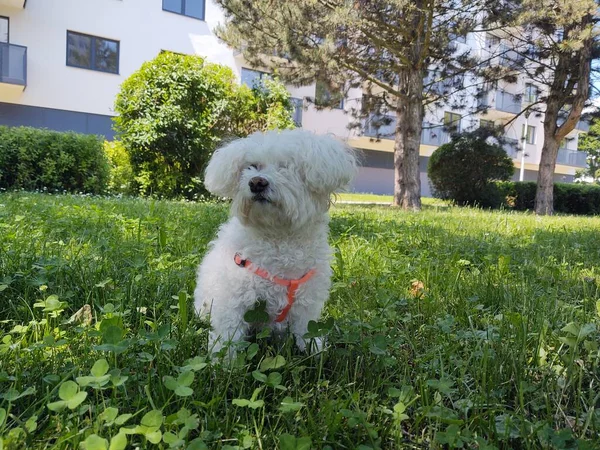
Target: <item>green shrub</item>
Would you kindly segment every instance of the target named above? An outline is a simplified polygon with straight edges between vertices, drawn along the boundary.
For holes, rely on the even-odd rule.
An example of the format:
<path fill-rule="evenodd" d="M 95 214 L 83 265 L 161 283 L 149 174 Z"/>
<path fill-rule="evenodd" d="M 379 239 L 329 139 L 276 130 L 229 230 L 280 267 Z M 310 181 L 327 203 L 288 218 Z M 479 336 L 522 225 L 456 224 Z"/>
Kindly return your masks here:
<path fill-rule="evenodd" d="M 108 191 L 113 194 L 121 194 L 130 195 L 134 194 L 134 178 L 129 155 L 121 141 L 105 141 L 104 145 L 104 149 L 110 168 L 110 175 L 108 183 Z"/>
<path fill-rule="evenodd" d="M 590 215 L 600 214 L 600 186 L 592 184 L 568 183 L 555 183 L 554 188 L 554 211 L 567 214 Z M 498 189 L 503 199 L 504 207 L 516 210 L 533 210 L 537 186 L 535 182 L 502 182 L 497 184 Z"/>
<path fill-rule="evenodd" d="M 537 186 L 537 182 L 520 182 L 505 181 L 495 183 L 502 199 L 502 205 L 507 208 L 521 211 L 534 209 L 535 198 Z"/>
<path fill-rule="evenodd" d="M 277 128 L 287 128 L 292 124 L 289 94 L 282 95 L 280 90 L 274 91 L 260 87 L 253 89 L 237 86 L 233 72 L 228 67 L 206 62 L 201 57 L 163 52 L 153 60 L 146 63 L 122 84 L 121 92 L 117 96 L 115 109 L 118 115 L 115 119 L 116 128 L 125 147 L 129 153 L 134 177 L 135 190 L 142 195 L 175 198 L 198 199 L 208 194 L 204 187 L 202 178 L 204 169 L 212 153 L 223 138 L 233 136 L 244 136 L 253 131 Z"/>
<path fill-rule="evenodd" d="M 66 133 L 27 127 L 12 127 L 0 126 L 0 189 L 11 190 L 15 189 L 34 190 L 42 190 L 50 192 L 93 193 L 98 194 L 106 191 L 109 174 L 109 167 L 103 151 L 102 141 L 98 136 L 79 134 L 71 132 Z"/>
<path fill-rule="evenodd" d="M 507 155 L 504 149 L 498 145 L 490 144 L 486 140 L 491 134 L 486 130 L 478 130 L 453 137 L 452 141 L 439 147 L 434 152 L 429 160 L 428 167 L 428 174 L 434 194 L 443 199 L 450 199 L 461 205 L 476 205 L 484 207 L 498 207 L 503 200 L 493 182 L 499 180 L 508 180 L 514 173 L 513 161 Z"/>

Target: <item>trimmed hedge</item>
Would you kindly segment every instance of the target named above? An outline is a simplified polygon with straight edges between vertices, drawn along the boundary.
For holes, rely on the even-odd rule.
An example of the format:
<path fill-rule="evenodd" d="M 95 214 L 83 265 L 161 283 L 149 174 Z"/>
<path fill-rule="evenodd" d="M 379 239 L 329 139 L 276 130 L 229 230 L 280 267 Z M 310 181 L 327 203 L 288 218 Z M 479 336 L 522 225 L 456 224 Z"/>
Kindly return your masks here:
<path fill-rule="evenodd" d="M 22 189 L 27 190 L 40 190 L 52 192 L 89 193 L 97 194 L 105 192 L 109 178 L 109 167 L 103 148 L 103 140 L 97 136 L 66 132 L 59 132 L 28 127 L 12 127 L 0 126 L 0 190 Z"/>
<path fill-rule="evenodd" d="M 600 214 L 600 186 L 592 184 L 568 183 L 555 183 L 554 188 L 554 210 L 559 213 L 582 215 L 591 215 Z M 504 200 L 503 205 L 505 208 L 517 210 L 533 210 L 535 201 L 536 189 L 536 182 L 499 182 L 495 184 Z"/>

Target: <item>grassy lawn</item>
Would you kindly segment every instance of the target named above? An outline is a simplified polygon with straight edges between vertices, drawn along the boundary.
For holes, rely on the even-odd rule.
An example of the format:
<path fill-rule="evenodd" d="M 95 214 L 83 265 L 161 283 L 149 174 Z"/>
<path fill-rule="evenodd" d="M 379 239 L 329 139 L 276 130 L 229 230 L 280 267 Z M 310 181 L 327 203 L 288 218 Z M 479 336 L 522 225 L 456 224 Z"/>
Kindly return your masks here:
<path fill-rule="evenodd" d="M 363 193 L 342 193 L 337 195 L 337 201 L 345 202 L 372 203 L 382 203 L 391 204 L 394 198 L 390 195 L 382 195 Z M 422 199 L 422 203 L 425 208 L 429 207 L 448 206 L 449 202 L 440 199 L 423 197 Z"/>
<path fill-rule="evenodd" d="M 263 335 L 256 336 L 230 368 L 206 361 L 207 324 L 195 318 L 191 305 L 195 269 L 216 229 L 227 216 L 226 205 L 159 202 L 29 194 L 1 194 L 0 199 L 0 435 L 5 449 L 41 448 L 96 449 L 112 448 L 263 449 L 386 449 L 409 448 L 550 449 L 600 448 L 600 358 L 599 347 L 600 219 L 575 217 L 537 218 L 531 215 L 482 212 L 470 209 L 430 208 L 416 215 L 385 207 L 336 205 L 332 210 L 331 242 L 336 249 L 334 285 L 324 319 L 312 332 L 327 335 L 328 349 L 317 358 L 298 353 L 290 342 L 276 343 Z M 83 313 L 69 320 L 83 306 Z"/>

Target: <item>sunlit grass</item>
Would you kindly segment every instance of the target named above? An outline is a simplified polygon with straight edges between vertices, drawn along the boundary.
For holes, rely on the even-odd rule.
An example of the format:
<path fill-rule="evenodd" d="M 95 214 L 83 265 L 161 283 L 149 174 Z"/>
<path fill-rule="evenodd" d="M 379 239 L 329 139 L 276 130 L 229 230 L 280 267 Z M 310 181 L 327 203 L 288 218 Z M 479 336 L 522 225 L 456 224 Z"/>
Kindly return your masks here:
<path fill-rule="evenodd" d="M 479 448 L 484 449 L 593 448 L 600 446 L 599 341 L 600 219 L 575 217 L 538 218 L 532 215 L 430 205 L 420 213 L 407 213 L 385 206 L 336 205 L 332 208 L 331 243 L 335 249 L 334 284 L 324 319 L 311 333 L 327 335 L 328 349 L 317 358 L 298 353 L 292 345 L 257 336 L 242 350 L 232 369 L 213 364 L 205 358 L 207 325 L 194 316 L 191 303 L 195 269 L 218 227 L 227 218 L 227 205 L 2 193 L 0 200 L 0 430 L 4 448 L 119 448 L 125 441 L 130 448 L 331 448 Z"/>

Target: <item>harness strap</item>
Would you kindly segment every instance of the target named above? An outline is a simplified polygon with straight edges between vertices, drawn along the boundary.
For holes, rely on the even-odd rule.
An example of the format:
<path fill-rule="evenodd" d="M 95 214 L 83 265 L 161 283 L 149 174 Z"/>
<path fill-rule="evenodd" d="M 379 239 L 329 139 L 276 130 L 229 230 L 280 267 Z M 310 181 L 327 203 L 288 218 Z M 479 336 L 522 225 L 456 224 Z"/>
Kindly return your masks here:
<path fill-rule="evenodd" d="M 262 278 L 269 280 L 278 285 L 287 287 L 287 304 L 276 318 L 275 321 L 279 323 L 285 320 L 295 300 L 295 295 L 298 288 L 314 276 L 316 270 L 312 269 L 302 277 L 298 279 L 286 279 L 270 275 L 266 270 L 254 266 L 252 262 L 248 259 L 242 259 L 239 253 L 235 253 L 234 260 L 235 264 L 240 267 L 245 268 Z"/>

